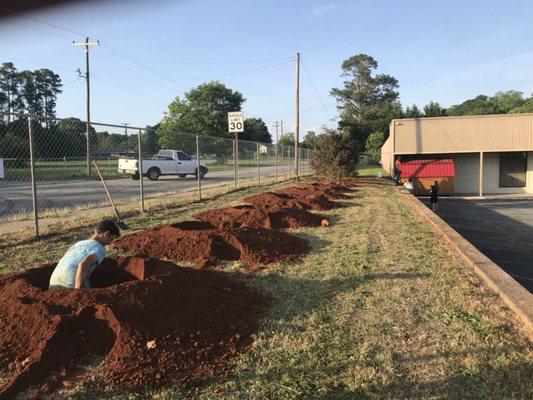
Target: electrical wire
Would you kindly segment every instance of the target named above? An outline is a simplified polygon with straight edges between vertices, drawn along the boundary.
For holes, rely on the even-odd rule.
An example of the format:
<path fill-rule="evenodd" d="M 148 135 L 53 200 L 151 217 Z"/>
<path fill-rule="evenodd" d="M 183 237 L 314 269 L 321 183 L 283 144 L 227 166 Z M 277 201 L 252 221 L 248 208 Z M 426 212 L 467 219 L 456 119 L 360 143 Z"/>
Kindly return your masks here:
<path fill-rule="evenodd" d="M 184 88 L 188 88 L 186 86 L 176 81 L 175 80 L 164 75 L 150 67 L 147 66 L 137 61 L 135 63 L 143 68 L 164 79 Z M 106 45 L 102 45 L 102 47 L 106 48 L 112 52 L 118 53 L 122 53 L 111 47 Z"/>
<path fill-rule="evenodd" d="M 36 65 L 39 66 L 49 68 L 53 68 L 59 70 L 67 71 L 72 73 L 76 70 L 74 68 L 70 69 L 63 67 L 53 65 L 49 65 L 25 59 L 23 59 L 15 57 L 11 57 L 0 54 L 0 56 L 9 59 Z"/>
<path fill-rule="evenodd" d="M 162 82 L 151 78 L 148 76 L 140 72 L 122 64 L 106 56 L 105 56 L 100 52 L 96 52 L 92 53 L 94 54 L 105 59 L 110 62 L 126 70 L 140 76 L 146 81 L 154 82 L 158 84 L 164 88 L 168 90 L 174 91 L 177 89 L 167 86 L 163 85 L 159 82 Z M 124 79 L 124 77 L 121 78 Z"/>
<path fill-rule="evenodd" d="M 167 105 L 168 105 L 168 101 L 166 101 L 159 99 L 138 91 L 125 87 L 98 77 L 93 78 L 97 80 L 105 83 L 109 85 L 114 86 L 123 90 L 136 94 L 161 103 Z"/>
<path fill-rule="evenodd" d="M 304 62 L 302 60 L 302 66 L 303 66 L 307 76 L 321 104 L 323 109 L 328 117 L 329 118 L 331 117 L 329 112 L 326 107 L 316 87 L 307 68 Z"/>
<path fill-rule="evenodd" d="M 59 38 L 63 40 L 71 41 L 71 38 L 51 32 L 38 28 L 28 25 L 22 24 L 18 22 L 12 21 L 7 21 L 7 23 L 13 25 L 22 27 L 28 29 L 34 30 L 38 32 L 42 33 Z"/>
<path fill-rule="evenodd" d="M 284 61 L 293 60 L 293 57 L 288 57 L 265 59 L 250 60 L 228 61 L 182 61 L 184 62 L 176 61 L 165 60 L 147 59 L 145 58 L 128 56 L 123 54 L 113 54 L 113 53 L 109 55 L 121 57 L 133 60 L 145 61 L 150 62 L 166 64 L 183 65 L 207 65 L 230 64 L 234 64 L 257 63 L 265 62 Z"/>
<path fill-rule="evenodd" d="M 26 16 L 24 16 L 24 18 L 52 27 L 83 37 L 88 37 L 88 35 L 78 32 L 68 28 L 64 27 L 45 21 L 38 19 L 34 17 Z"/>

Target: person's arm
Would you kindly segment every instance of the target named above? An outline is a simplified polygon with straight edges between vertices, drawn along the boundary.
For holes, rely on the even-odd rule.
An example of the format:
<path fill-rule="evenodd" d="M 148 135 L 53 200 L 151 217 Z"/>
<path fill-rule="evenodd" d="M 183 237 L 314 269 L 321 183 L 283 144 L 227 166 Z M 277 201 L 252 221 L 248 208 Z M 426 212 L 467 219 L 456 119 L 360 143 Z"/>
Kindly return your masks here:
<path fill-rule="evenodd" d="M 74 289 L 80 289 L 87 276 L 88 272 L 90 266 L 98 262 L 98 257 L 94 254 L 90 254 L 83 259 L 78 265 L 76 276 L 75 284 Z"/>

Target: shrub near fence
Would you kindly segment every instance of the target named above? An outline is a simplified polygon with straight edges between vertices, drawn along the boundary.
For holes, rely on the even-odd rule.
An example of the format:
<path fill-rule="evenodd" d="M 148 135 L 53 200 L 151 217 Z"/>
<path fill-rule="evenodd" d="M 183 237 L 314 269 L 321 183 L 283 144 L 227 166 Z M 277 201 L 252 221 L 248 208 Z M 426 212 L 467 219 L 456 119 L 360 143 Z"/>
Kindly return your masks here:
<path fill-rule="evenodd" d="M 238 155 L 234 154 L 234 139 L 178 133 L 173 133 L 175 149 L 185 151 L 195 161 L 198 155 L 209 171 L 202 182 L 193 175 L 183 178 L 177 176 L 161 177 L 158 181 L 136 180 L 117 171 L 119 157 L 138 159 L 141 153 L 143 159 L 152 158 L 158 149 L 150 139 L 154 135 L 152 130 L 92 122 L 89 131 L 89 159 L 87 155 L 87 126 L 84 122 L 73 119 L 47 119 L 39 117 L 18 116 L 7 123 L 0 125 L 0 158 L 4 159 L 5 179 L 0 182 L 0 220 L 11 219 L 30 214 L 34 214 L 36 234 L 38 231 L 38 217 L 44 212 L 100 207 L 107 204 L 107 198 L 93 164 L 96 162 L 115 201 L 124 204 L 137 202 L 141 208 L 145 199 L 194 190 L 201 199 L 202 190 L 213 185 L 226 185 L 229 189 L 247 183 L 261 184 L 268 180 L 272 181 L 294 177 L 294 148 L 271 144 L 237 140 Z M 309 173 L 310 149 L 301 148 L 300 153 L 300 174 Z"/>

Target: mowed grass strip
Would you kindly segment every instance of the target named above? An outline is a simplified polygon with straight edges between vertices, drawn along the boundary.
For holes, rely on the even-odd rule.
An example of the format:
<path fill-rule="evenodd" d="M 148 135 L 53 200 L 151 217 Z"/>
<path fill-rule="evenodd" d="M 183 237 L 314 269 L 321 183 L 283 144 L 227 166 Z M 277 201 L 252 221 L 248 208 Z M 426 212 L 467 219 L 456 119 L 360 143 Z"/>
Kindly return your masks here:
<path fill-rule="evenodd" d="M 103 398 L 110 399 L 156 398 L 164 399 L 199 398 L 258 399 L 441 399 L 527 399 L 533 397 L 533 356 L 525 334 L 516 324 L 516 319 L 495 294 L 489 290 L 443 246 L 426 225 L 416 217 L 392 187 L 385 185 L 370 185 L 357 188 L 353 200 L 345 201 L 346 207 L 327 212 L 332 223 L 329 228 L 300 229 L 296 234 L 311 240 L 313 251 L 302 261 L 270 267 L 259 274 L 251 276 L 249 284 L 272 297 L 272 301 L 251 349 L 236 361 L 233 375 L 224 381 L 212 382 L 199 389 L 172 388 L 159 392 L 130 393 L 106 390 L 98 386 L 97 371 L 89 384 L 63 393 L 64 398 L 91 399 Z M 6 251 L 19 262 L 42 257 L 42 248 L 32 244 L 19 249 L 5 249 L 2 263 L 6 262 Z M 134 228 L 177 219 L 176 211 L 171 210 L 164 216 L 136 220 Z M 207 205 L 192 205 L 193 209 L 181 210 L 180 219 L 207 208 L 219 206 L 216 201 Z M 56 239 L 64 246 L 66 237 Z M 238 200 L 238 195 L 224 199 Z"/>

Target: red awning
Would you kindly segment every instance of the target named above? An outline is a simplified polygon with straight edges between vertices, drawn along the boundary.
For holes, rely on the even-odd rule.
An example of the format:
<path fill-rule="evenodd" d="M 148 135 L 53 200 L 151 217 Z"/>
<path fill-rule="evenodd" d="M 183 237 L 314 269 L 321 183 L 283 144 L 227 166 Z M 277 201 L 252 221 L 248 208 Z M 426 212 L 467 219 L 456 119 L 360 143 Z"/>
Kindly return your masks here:
<path fill-rule="evenodd" d="M 415 160 L 401 163 L 401 178 L 432 178 L 455 177 L 455 168 L 453 160 L 449 159 L 437 160 L 428 160 Z"/>

